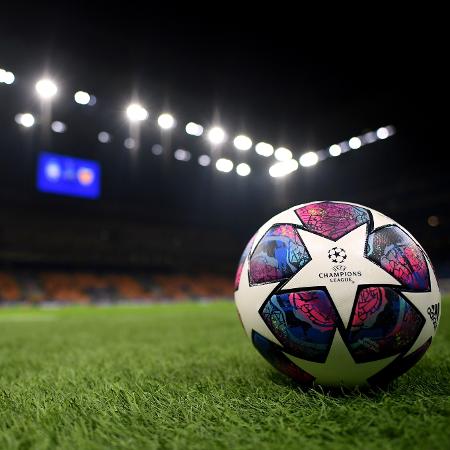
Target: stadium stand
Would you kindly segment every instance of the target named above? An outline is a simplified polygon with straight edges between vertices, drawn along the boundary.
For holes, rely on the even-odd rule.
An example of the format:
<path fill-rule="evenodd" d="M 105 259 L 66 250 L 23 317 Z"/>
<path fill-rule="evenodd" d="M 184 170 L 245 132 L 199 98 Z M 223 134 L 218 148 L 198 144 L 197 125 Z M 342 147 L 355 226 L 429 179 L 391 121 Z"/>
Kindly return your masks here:
<path fill-rule="evenodd" d="M 174 223 L 162 224 L 159 217 L 145 211 L 138 218 L 133 211 L 117 214 L 109 209 L 105 212 L 101 206 L 82 205 L 76 210 L 59 203 L 22 203 L 14 197 L 18 202 L 15 206 L 4 200 L 5 217 L 0 226 L 0 305 L 62 303 L 102 303 L 164 301 L 198 299 L 231 298 L 233 294 L 232 274 L 243 244 L 230 229 L 219 226 L 208 229 L 198 228 L 188 222 L 181 225 Z"/>
<path fill-rule="evenodd" d="M 114 303 L 126 301 L 179 301 L 189 299 L 217 299 L 232 298 L 232 284 L 229 277 L 205 274 L 193 275 L 156 275 L 152 276 L 144 274 L 73 272 L 49 271 L 41 272 L 35 271 L 4 271 L 0 271 L 0 304 L 9 304 L 26 303 L 37 304 L 49 302 L 54 303 Z"/>

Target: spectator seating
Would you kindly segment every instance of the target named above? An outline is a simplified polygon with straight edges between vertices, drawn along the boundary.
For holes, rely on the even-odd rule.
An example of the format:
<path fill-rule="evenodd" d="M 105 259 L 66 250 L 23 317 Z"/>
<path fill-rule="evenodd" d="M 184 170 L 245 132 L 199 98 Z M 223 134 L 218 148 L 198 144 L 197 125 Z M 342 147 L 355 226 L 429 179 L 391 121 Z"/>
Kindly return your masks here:
<path fill-rule="evenodd" d="M 126 273 L 102 273 L 58 271 L 0 271 L 0 304 L 55 302 L 64 303 L 95 303 L 131 301 L 157 301 L 198 299 L 231 298 L 232 294 L 232 282 L 229 277 L 205 274 L 190 275 L 184 274 L 159 274 L 151 275 L 143 273 L 132 274 Z"/>

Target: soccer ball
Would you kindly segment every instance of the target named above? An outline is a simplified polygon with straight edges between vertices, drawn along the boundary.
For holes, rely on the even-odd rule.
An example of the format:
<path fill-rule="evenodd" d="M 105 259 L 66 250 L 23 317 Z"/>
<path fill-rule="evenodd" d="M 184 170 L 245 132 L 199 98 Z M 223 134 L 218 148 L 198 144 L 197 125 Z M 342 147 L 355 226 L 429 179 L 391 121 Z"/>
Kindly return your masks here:
<path fill-rule="evenodd" d="M 440 311 L 440 295 L 432 265 L 424 250 L 408 232 L 393 220 L 378 212 L 364 206 L 343 202 L 322 201 L 295 206 L 277 215 L 264 224 L 249 242 L 240 260 L 235 281 L 235 299 L 240 319 L 247 334 L 260 354 L 277 369 L 301 383 L 348 387 L 366 385 L 383 385 L 407 371 L 421 358 L 430 345 L 438 326 Z"/>

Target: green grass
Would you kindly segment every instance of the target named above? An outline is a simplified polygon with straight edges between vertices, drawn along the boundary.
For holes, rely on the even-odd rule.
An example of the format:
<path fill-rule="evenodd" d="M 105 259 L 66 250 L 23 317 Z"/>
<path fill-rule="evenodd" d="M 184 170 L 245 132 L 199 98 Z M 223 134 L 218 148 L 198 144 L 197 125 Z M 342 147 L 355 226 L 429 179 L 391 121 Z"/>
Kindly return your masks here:
<path fill-rule="evenodd" d="M 450 449 L 450 328 L 449 301 L 443 301 L 443 317 L 438 334 L 429 351 L 419 364 L 383 391 L 330 394 L 319 389 L 302 389 L 274 371 L 257 353 L 242 331 L 233 305 L 228 303 L 163 305 L 150 307 L 74 308 L 59 310 L 0 310 L 0 449 L 157 449 L 340 449 Z"/>

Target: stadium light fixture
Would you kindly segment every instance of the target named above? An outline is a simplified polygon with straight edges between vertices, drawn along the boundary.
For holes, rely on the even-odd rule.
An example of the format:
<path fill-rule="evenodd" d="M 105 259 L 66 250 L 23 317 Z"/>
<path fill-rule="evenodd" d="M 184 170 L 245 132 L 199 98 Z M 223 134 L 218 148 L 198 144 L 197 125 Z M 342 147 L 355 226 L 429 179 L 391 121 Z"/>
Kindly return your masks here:
<path fill-rule="evenodd" d="M 152 153 L 156 156 L 160 156 L 163 152 L 163 147 L 159 144 L 154 144 L 151 149 Z"/>
<path fill-rule="evenodd" d="M 376 134 L 377 138 L 381 140 L 388 138 L 390 134 L 388 128 L 386 127 L 381 127 L 377 129 Z"/>
<path fill-rule="evenodd" d="M 48 79 L 41 79 L 36 83 L 35 88 L 36 91 L 41 98 L 45 100 L 49 100 L 54 97 L 57 93 L 58 92 L 58 88 L 57 86 L 52 80 Z"/>
<path fill-rule="evenodd" d="M 236 149 L 243 151 L 245 151 L 249 150 L 252 146 L 252 140 L 248 137 L 244 135 L 239 135 L 234 138 L 233 143 Z"/>
<path fill-rule="evenodd" d="M 206 167 L 210 165 L 211 161 L 211 160 L 210 156 L 204 154 L 199 156 L 198 161 L 199 165 Z"/>
<path fill-rule="evenodd" d="M 101 143 L 105 144 L 111 142 L 112 139 L 111 134 L 105 131 L 102 131 L 98 133 L 98 141 Z"/>
<path fill-rule="evenodd" d="M 75 102 L 81 105 L 90 105 L 91 101 L 91 95 L 86 92 L 82 91 L 78 91 L 74 94 L 74 98 Z"/>
<path fill-rule="evenodd" d="M 199 124 L 192 122 L 188 122 L 190 123 L 186 124 L 185 130 L 187 134 L 194 136 L 198 136 L 197 137 L 202 135 L 204 130 L 203 126 Z"/>
<path fill-rule="evenodd" d="M 159 115 L 157 122 L 158 122 L 159 127 L 165 130 L 172 129 L 175 125 L 175 120 L 173 116 L 171 114 L 167 113 L 162 113 L 164 114 Z"/>
<path fill-rule="evenodd" d="M 30 128 L 31 127 L 35 124 L 35 120 L 34 116 L 30 113 L 24 113 L 22 114 L 16 114 L 15 119 L 16 123 L 26 128 Z"/>
<path fill-rule="evenodd" d="M 290 160 L 293 156 L 292 151 L 284 147 L 280 147 L 276 149 L 274 153 L 275 159 L 276 159 L 281 162 Z"/>
<path fill-rule="evenodd" d="M 251 172 L 251 168 L 248 164 L 244 163 L 237 164 L 236 171 L 238 175 L 243 177 L 248 176 Z"/>
<path fill-rule="evenodd" d="M 349 139 L 348 144 L 351 149 L 358 149 L 361 147 L 362 143 L 360 138 L 358 137 L 353 137 Z"/>
<path fill-rule="evenodd" d="M 136 148 L 137 145 L 136 140 L 131 137 L 129 137 L 124 140 L 124 145 L 128 150 L 132 150 Z"/>
<path fill-rule="evenodd" d="M 357 149 L 367 144 L 386 139 L 395 134 L 396 130 L 391 124 L 379 128 L 330 146 L 329 148 L 303 154 L 298 160 L 294 160 L 292 151 L 284 147 L 280 147 L 275 150 L 271 144 L 264 142 L 260 142 L 255 145 L 255 152 L 259 155 L 265 157 L 274 156 L 277 161 L 269 170 L 271 176 L 283 176 L 297 169 L 299 163 L 305 167 L 313 166 L 318 162 L 329 157 L 335 157 L 352 149 Z M 41 78 L 35 85 L 36 92 L 42 99 L 49 100 L 58 94 L 58 87 L 51 78 Z M 126 112 L 128 119 L 132 122 L 144 121 L 149 117 L 149 113 L 144 107 L 137 103 L 133 103 L 127 106 Z M 213 126 L 207 130 L 206 138 L 214 145 L 220 145 L 228 139 L 226 132 L 220 126 Z M 74 93 L 75 103 L 93 106 L 96 102 L 96 97 L 84 91 L 78 91 Z M 238 135 L 233 140 L 234 147 L 239 150 L 248 151 L 253 145 L 252 139 L 245 135 Z M 168 113 L 163 113 L 157 119 L 158 124 L 164 131 L 172 128 L 177 125 L 174 117 Z M 36 123 L 33 115 L 29 113 L 15 115 L 15 120 L 18 124 L 27 128 L 31 127 Z M 190 122 L 185 125 L 186 133 L 193 136 L 202 136 L 205 131 L 202 125 L 194 122 Z M 13 84 L 16 76 L 11 72 L 0 68 L 0 83 Z M 226 172 L 233 170 L 234 166 L 232 162 L 224 157 L 216 162 L 217 169 Z M 67 125 L 59 121 L 53 121 L 50 128 L 56 133 L 62 133 L 66 131 Z M 240 176 L 246 176 L 252 171 L 247 163 L 237 164 L 236 171 Z M 111 142 L 112 136 L 105 131 L 100 131 L 97 136 L 99 142 L 106 143 Z M 139 142 L 130 137 L 124 141 L 124 146 L 130 149 L 137 148 Z M 198 163 L 203 166 L 211 165 L 211 157 L 205 154 L 198 157 Z M 180 159 L 175 154 L 179 156 L 184 161 L 187 153 L 190 157 L 190 152 L 179 148 L 174 154 L 175 158 Z M 152 147 L 152 152 L 156 155 L 163 154 L 163 148 L 157 144 Z"/>
<path fill-rule="evenodd" d="M 147 110 L 139 104 L 135 103 L 132 103 L 127 107 L 126 114 L 128 118 L 131 122 L 136 122 L 143 121 L 147 119 L 149 114 Z"/>
<path fill-rule="evenodd" d="M 12 72 L 4 70 L 5 69 L 0 69 L 0 83 L 3 83 L 8 85 L 13 84 L 15 80 L 15 76 Z"/>
<path fill-rule="evenodd" d="M 234 165 L 232 161 L 228 159 L 224 158 L 221 158 L 216 161 L 216 166 L 217 170 L 223 172 L 227 173 L 231 171 L 232 170 Z"/>
<path fill-rule="evenodd" d="M 286 161 L 281 161 L 274 164 L 269 168 L 269 172 L 270 176 L 276 178 L 283 177 L 293 172 L 298 169 L 298 163 L 295 159 L 291 159 Z"/>
<path fill-rule="evenodd" d="M 51 127 L 52 131 L 56 133 L 64 133 L 67 129 L 67 125 L 64 123 L 60 121 L 54 121 L 53 123 L 52 121 Z"/>
<path fill-rule="evenodd" d="M 319 158 L 316 152 L 312 151 L 305 153 L 299 158 L 299 163 L 304 167 L 309 167 L 313 166 L 317 164 L 319 160 Z"/>
<path fill-rule="evenodd" d="M 208 131 L 207 136 L 208 139 L 212 144 L 217 145 L 222 143 L 226 140 L 226 136 L 225 132 L 221 127 L 215 126 Z"/>
<path fill-rule="evenodd" d="M 341 155 L 342 151 L 342 150 L 339 144 L 334 144 L 330 146 L 328 150 L 329 154 L 334 157 Z"/>
<path fill-rule="evenodd" d="M 274 151 L 274 149 L 272 145 L 264 142 L 258 142 L 260 143 L 256 144 L 255 149 L 256 153 L 260 155 L 260 156 L 269 157 L 273 155 Z"/>
<path fill-rule="evenodd" d="M 174 158 L 178 160 L 178 161 L 182 161 L 186 162 L 190 160 L 191 158 L 191 154 L 189 151 L 182 149 L 177 149 L 174 153 Z"/>

